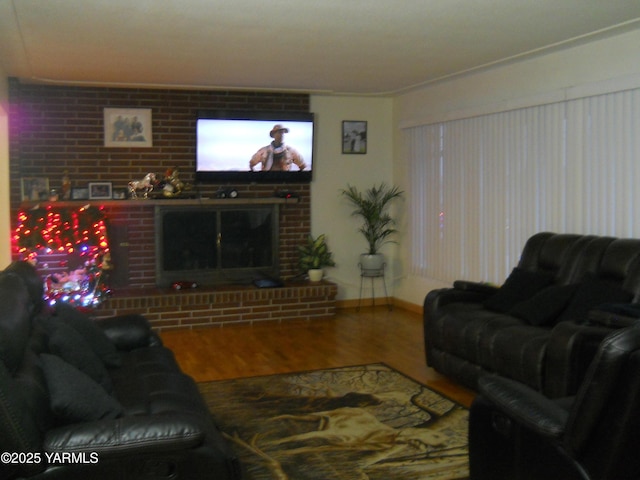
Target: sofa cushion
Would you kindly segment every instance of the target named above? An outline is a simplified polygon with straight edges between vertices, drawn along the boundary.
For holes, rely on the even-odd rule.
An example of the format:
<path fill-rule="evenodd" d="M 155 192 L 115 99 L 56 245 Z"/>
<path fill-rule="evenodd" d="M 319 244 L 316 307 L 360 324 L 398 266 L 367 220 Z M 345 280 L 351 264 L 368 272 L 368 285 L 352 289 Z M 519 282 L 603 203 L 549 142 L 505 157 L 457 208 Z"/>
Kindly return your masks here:
<path fill-rule="evenodd" d="M 544 288 L 550 285 L 553 281 L 553 277 L 550 273 L 523 270 L 523 269 L 516 267 L 496 293 L 487 299 L 484 303 L 485 307 L 498 312 L 507 313 L 518 303 L 531 297 Z"/>
<path fill-rule="evenodd" d="M 57 324 L 51 331 L 48 344 L 50 353 L 56 355 L 68 363 L 72 365 L 87 375 L 102 386 L 106 392 L 111 393 L 113 389 L 112 383 L 106 368 L 102 361 L 89 346 L 81 335 L 74 329 L 64 324 Z"/>
<path fill-rule="evenodd" d="M 530 325 L 537 326 L 553 324 L 567 306 L 578 288 L 577 284 L 569 285 L 555 285 L 544 288 L 529 299 L 523 301 L 516 304 L 510 311 L 511 314 L 526 321 Z"/>
<path fill-rule="evenodd" d="M 546 346 L 551 333 L 551 329 L 542 329 L 529 324 L 504 328 L 494 334 L 491 341 L 490 367 L 486 369 L 498 372 L 502 376 L 510 378 L 526 384 L 539 391 L 543 386 L 544 371 L 546 352 Z"/>
<path fill-rule="evenodd" d="M 120 355 L 114 344 L 107 336 L 102 329 L 99 328 L 91 318 L 69 305 L 61 303 L 56 305 L 55 318 L 72 328 L 82 335 L 91 348 L 102 360 L 107 367 L 117 367 L 121 365 L 121 360 Z"/>
<path fill-rule="evenodd" d="M 41 353 L 40 358 L 48 389 L 50 394 L 51 408 L 55 415 L 65 423 L 69 423 L 117 418 L 122 415 L 123 409 L 117 400 L 109 395 L 101 386 L 84 373 L 55 355 Z"/>
<path fill-rule="evenodd" d="M 447 305 L 441 308 L 436 322 L 441 323 L 439 335 L 434 340 L 440 348 L 470 362 L 485 366 L 484 360 L 490 347 L 491 339 L 494 333 L 510 326 L 523 325 L 523 321 L 510 315 L 499 313 L 482 308 L 482 304 L 461 302 Z"/>
<path fill-rule="evenodd" d="M 593 309 L 603 304 L 610 303 L 629 303 L 633 298 L 633 294 L 625 291 L 617 285 L 588 275 L 579 285 L 569 304 L 557 321 L 572 321 L 578 323 L 586 323 L 588 319 L 588 312 Z"/>
<path fill-rule="evenodd" d="M 123 366 L 117 369 L 111 369 L 109 373 L 114 387 L 114 395 L 123 406 L 126 415 L 137 415 L 148 414 L 154 411 L 154 406 L 160 398 L 177 396 L 181 398 L 185 395 L 192 395 L 194 391 L 188 386 L 182 383 L 184 375 L 175 361 L 172 352 L 164 347 L 150 347 L 125 353 L 123 357 Z M 197 391 L 195 397 L 199 398 Z"/>

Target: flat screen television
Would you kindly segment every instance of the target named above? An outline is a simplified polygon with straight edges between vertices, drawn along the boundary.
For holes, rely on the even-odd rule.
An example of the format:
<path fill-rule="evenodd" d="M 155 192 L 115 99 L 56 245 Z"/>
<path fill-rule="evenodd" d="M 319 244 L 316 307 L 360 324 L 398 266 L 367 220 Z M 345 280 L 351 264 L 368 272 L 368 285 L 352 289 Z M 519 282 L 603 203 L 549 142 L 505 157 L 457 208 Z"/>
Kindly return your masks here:
<path fill-rule="evenodd" d="M 314 113 L 303 113 L 232 111 L 203 111 L 198 113 L 196 128 L 196 182 L 247 182 L 300 183 L 311 182 L 314 164 Z M 283 144 L 276 144 L 279 139 Z"/>

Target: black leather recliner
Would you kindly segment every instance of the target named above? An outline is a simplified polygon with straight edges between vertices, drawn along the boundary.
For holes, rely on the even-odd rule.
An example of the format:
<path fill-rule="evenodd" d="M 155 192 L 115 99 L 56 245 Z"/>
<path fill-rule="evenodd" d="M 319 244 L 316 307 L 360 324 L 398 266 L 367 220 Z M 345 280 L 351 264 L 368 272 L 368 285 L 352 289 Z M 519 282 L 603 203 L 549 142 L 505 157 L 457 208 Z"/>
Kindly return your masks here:
<path fill-rule="evenodd" d="M 0 465 L 0 479 L 152 479 L 193 480 L 209 478 L 232 480 L 241 478 L 241 469 L 236 456 L 214 424 L 194 381 L 181 371 L 171 351 L 164 346 L 143 316 L 131 315 L 93 321 L 70 307 L 49 311 L 42 303 L 42 281 L 33 267 L 23 262 L 16 262 L 0 273 L 0 452 L 5 452 Z"/>
<path fill-rule="evenodd" d="M 494 375 L 483 376 L 479 381 L 480 393 L 471 406 L 469 431 L 470 471 L 472 480 L 628 480 L 640 478 L 640 458 L 637 447 L 640 443 L 640 335 L 640 328 L 635 326 L 621 329 L 607 336 L 600 346 L 576 395 L 569 398 L 552 400 L 518 382 Z"/>
<path fill-rule="evenodd" d="M 596 312 L 607 306 L 622 306 L 640 302 L 640 239 L 542 232 L 527 239 L 517 266 L 500 288 L 470 281 L 455 281 L 452 288 L 435 289 L 426 294 L 424 305 L 424 341 L 428 365 L 452 379 L 474 390 L 478 390 L 478 381 L 484 374 L 493 373 L 524 383 L 551 398 L 559 398 L 575 394 L 599 344 L 606 335 L 622 324 L 620 312 Z M 630 318 L 627 325 L 638 319 Z"/>

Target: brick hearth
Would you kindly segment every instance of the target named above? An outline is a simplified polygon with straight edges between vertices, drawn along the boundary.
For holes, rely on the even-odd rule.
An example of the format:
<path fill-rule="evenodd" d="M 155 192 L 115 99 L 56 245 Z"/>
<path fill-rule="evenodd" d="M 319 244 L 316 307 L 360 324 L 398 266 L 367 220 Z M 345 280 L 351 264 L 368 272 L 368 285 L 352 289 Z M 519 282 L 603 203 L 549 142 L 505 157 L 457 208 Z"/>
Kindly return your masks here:
<path fill-rule="evenodd" d="M 115 315 L 138 313 L 148 318 L 155 330 L 243 324 L 269 321 L 276 322 L 291 320 L 313 320 L 329 318 L 335 315 L 335 299 L 337 292 L 337 286 L 329 282 L 316 283 L 288 284 L 281 288 L 225 287 L 176 291 L 164 289 L 134 289 L 117 291 L 97 308 L 95 316 L 99 318 Z"/>

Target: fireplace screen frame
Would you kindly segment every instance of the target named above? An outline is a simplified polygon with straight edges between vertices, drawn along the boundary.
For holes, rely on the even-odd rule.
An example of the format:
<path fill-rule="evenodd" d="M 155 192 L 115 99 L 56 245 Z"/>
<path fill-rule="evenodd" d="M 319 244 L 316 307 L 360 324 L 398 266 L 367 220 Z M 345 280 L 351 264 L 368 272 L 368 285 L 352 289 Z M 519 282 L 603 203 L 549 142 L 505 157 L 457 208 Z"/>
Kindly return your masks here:
<path fill-rule="evenodd" d="M 155 263 L 156 285 L 163 288 L 182 282 L 204 286 L 213 286 L 227 284 L 249 284 L 257 280 L 267 278 L 275 279 L 279 277 L 279 209 L 277 204 L 259 205 L 243 204 L 245 205 L 188 205 L 164 205 L 155 207 Z M 215 219 L 215 226 L 193 225 L 191 232 L 204 231 L 206 235 L 212 236 L 206 247 L 208 256 L 215 255 L 215 259 L 210 258 L 204 266 L 167 268 L 165 256 L 164 234 L 166 218 L 166 214 L 177 214 L 187 219 L 191 215 L 203 214 L 203 220 L 208 215 Z M 264 222 L 269 224 L 270 230 L 268 255 L 263 251 L 259 252 L 260 260 L 255 265 L 251 260 L 247 260 L 248 264 L 239 265 L 233 258 L 243 257 L 242 249 L 233 239 L 233 243 L 227 240 L 230 236 L 229 232 L 224 230 L 225 218 L 238 216 L 243 212 L 247 213 L 247 217 L 258 218 L 265 217 Z M 224 248 L 236 250 L 225 259 Z M 260 234 L 254 234 L 254 239 L 261 239 Z M 255 225 L 255 229 L 264 228 L 264 225 Z"/>

